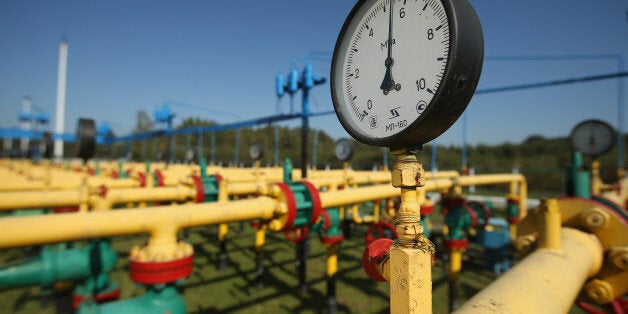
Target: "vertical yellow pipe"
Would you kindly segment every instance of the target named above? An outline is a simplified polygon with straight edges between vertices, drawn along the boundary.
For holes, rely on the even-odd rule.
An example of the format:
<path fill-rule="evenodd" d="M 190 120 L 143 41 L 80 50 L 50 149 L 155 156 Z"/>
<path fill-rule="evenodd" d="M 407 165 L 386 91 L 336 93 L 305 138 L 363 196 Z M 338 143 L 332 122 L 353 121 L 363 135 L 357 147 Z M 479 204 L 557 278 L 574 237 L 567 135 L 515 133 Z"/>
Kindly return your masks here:
<path fill-rule="evenodd" d="M 336 251 L 336 245 L 328 245 L 327 247 L 326 264 L 326 273 L 328 278 L 332 278 L 337 272 L 338 266 L 338 257 Z"/>
<path fill-rule="evenodd" d="M 255 248 L 260 251 L 265 243 L 265 226 L 260 225 L 258 229 L 255 230 Z"/>
<path fill-rule="evenodd" d="M 220 203 L 224 203 L 228 202 L 227 182 L 224 179 L 219 181 L 219 188 L 217 201 Z M 228 231 L 229 227 L 227 223 L 220 223 L 218 227 L 218 237 L 219 241 L 224 241 L 228 233 Z"/>
<path fill-rule="evenodd" d="M 450 251 L 449 261 L 450 267 L 450 279 L 455 280 L 457 279 L 462 267 L 462 255 L 463 251 L 462 249 L 452 248 Z"/>
<path fill-rule="evenodd" d="M 541 221 L 538 222 L 541 227 L 539 231 L 539 241 L 538 245 L 540 248 L 555 249 L 560 249 L 561 245 L 560 241 L 561 229 L 561 215 L 557 200 L 555 199 L 543 199 L 539 208 L 540 213 L 539 217 Z"/>
<path fill-rule="evenodd" d="M 431 263 L 433 251 L 433 246 L 423 232 L 423 228 L 420 224 L 420 211 L 417 188 L 425 185 L 424 173 L 421 165 L 413 154 L 408 154 L 405 150 L 396 154 L 399 157 L 392 170 L 392 185 L 401 189 L 401 202 L 399 211 L 396 216 L 398 223 L 397 230 L 399 237 L 398 242 L 392 245 L 390 251 L 390 266 L 389 270 L 390 294 L 390 313 L 432 313 L 432 292 Z"/>

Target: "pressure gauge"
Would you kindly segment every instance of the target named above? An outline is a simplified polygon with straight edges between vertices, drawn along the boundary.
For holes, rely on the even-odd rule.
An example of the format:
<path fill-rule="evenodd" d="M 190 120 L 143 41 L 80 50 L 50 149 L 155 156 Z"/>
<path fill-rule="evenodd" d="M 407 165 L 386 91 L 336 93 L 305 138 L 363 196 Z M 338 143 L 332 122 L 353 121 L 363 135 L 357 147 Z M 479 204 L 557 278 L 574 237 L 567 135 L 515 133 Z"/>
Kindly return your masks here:
<path fill-rule="evenodd" d="M 597 157 L 611 150 L 616 140 L 616 133 L 612 126 L 605 122 L 600 120 L 596 120 L 592 119 L 581 122 L 573 128 L 570 136 L 574 149 L 586 155 Z"/>
<path fill-rule="evenodd" d="M 254 142 L 250 147 L 249 154 L 250 152 L 250 157 L 254 160 L 258 160 L 261 158 L 262 158 L 264 151 L 264 147 L 263 143 L 259 142 Z"/>
<path fill-rule="evenodd" d="M 353 146 L 350 140 L 346 138 L 342 138 L 335 142 L 335 154 L 338 159 L 343 162 L 348 160 L 352 157 L 353 153 Z"/>
<path fill-rule="evenodd" d="M 331 81 L 332 98 L 337 116 L 343 126 L 352 137 L 368 145 L 387 147 L 394 149 L 417 148 L 440 135 L 456 121 L 469 103 L 479 80 L 483 59 L 483 37 L 480 23 L 472 6 L 465 0 L 359 0 L 347 17 L 337 40 L 332 60 Z"/>
<path fill-rule="evenodd" d="M 186 152 L 185 158 L 188 163 L 193 161 L 195 157 L 195 151 L 192 149 L 188 149 Z"/>

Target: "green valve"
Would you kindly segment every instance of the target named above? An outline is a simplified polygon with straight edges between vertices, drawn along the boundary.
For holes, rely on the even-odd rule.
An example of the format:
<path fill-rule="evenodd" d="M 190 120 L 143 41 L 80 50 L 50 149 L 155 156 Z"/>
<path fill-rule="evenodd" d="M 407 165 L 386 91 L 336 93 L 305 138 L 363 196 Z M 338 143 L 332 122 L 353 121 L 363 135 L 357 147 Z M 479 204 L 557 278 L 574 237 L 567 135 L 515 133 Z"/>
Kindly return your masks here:
<path fill-rule="evenodd" d="M 445 222 L 449 229 L 448 239 L 454 240 L 467 239 L 467 231 L 472 225 L 472 219 L 467 211 L 464 207 L 464 205 L 460 206 L 453 206 L 449 208 L 446 216 L 445 217 Z"/>
<path fill-rule="evenodd" d="M 591 198 L 590 173 L 585 169 L 583 161 L 581 152 L 574 152 L 572 155 L 572 165 L 567 166 L 566 170 L 565 191 L 566 195 L 571 196 L 576 196 L 586 198 Z"/>
<path fill-rule="evenodd" d="M 286 184 L 292 183 L 292 177 L 293 167 L 290 159 L 288 158 L 286 158 L 283 169 L 284 181 Z"/>
<path fill-rule="evenodd" d="M 17 263 L 2 267 L 0 270 L 0 287 L 9 287 L 33 285 L 49 286 L 55 282 L 73 280 L 84 280 L 94 275 L 101 273 L 109 273 L 114 269 L 117 259 L 117 255 L 110 245 L 108 241 L 95 241 L 84 247 L 69 249 L 57 249 L 47 246 L 43 248 L 39 257 L 28 259 Z"/>
<path fill-rule="evenodd" d="M 176 286 L 170 285 L 155 285 L 147 286 L 146 293 L 140 296 L 119 301 L 106 303 L 99 305 L 92 301 L 81 304 L 77 312 L 79 314 L 149 314 L 158 313 L 181 314 L 185 314 L 187 309 L 184 298 L 178 292 Z"/>
<path fill-rule="evenodd" d="M 201 179 L 203 186 L 205 196 L 204 201 L 207 202 L 216 202 L 218 199 L 219 189 L 219 185 L 221 178 L 215 174 L 211 176 L 202 176 Z"/>
<path fill-rule="evenodd" d="M 296 204 L 297 212 L 293 226 L 296 227 L 301 227 L 306 226 L 312 222 L 312 215 L 314 215 L 314 206 L 312 196 L 307 188 L 304 183 L 300 182 L 293 182 L 288 185 L 293 193 L 295 200 Z"/>

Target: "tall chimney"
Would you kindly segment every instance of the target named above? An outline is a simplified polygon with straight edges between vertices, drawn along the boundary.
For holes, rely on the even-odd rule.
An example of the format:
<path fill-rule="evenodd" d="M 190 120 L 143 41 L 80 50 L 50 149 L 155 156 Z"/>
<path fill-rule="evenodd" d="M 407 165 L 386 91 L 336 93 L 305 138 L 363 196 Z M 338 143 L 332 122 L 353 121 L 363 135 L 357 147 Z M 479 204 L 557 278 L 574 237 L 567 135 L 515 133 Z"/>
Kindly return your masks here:
<path fill-rule="evenodd" d="M 60 43 L 59 48 L 58 75 L 57 90 L 56 109 L 55 132 L 58 136 L 64 133 L 65 110 L 66 86 L 67 66 L 68 44 L 64 38 Z M 54 155 L 55 159 L 62 159 L 64 154 L 63 151 L 63 139 L 57 138 L 54 143 Z"/>

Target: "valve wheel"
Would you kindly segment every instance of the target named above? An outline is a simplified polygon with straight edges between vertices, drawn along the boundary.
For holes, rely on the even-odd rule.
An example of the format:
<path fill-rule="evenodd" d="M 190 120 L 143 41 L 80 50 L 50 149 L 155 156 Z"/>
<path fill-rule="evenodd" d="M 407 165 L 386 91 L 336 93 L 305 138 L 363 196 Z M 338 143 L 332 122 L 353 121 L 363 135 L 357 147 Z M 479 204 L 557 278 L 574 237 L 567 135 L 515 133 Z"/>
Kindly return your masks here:
<path fill-rule="evenodd" d="M 309 231 L 310 230 L 306 227 L 302 227 L 304 228 L 297 228 L 286 230 L 284 231 L 284 235 L 289 242 L 298 243 L 302 242 L 307 238 Z"/>
<path fill-rule="evenodd" d="M 373 223 L 368 230 L 365 237 L 365 244 L 367 247 L 376 240 L 384 238 L 391 239 L 397 239 L 398 235 L 396 229 L 391 223 L 382 221 L 381 222 Z"/>

